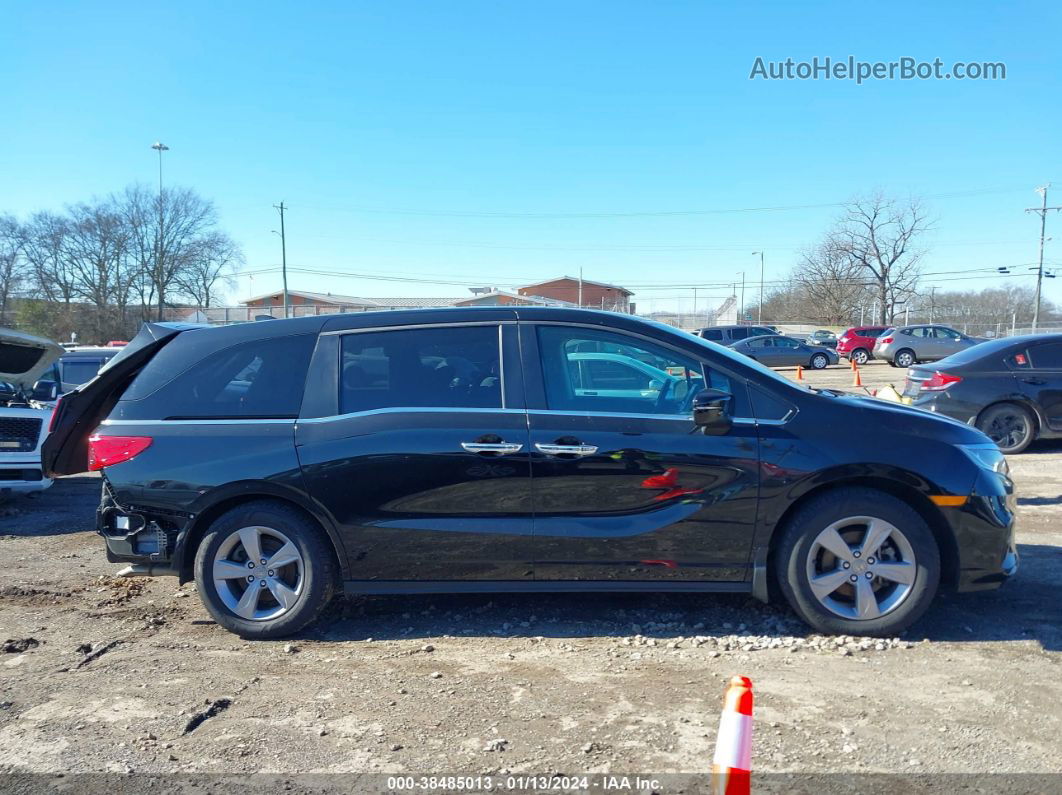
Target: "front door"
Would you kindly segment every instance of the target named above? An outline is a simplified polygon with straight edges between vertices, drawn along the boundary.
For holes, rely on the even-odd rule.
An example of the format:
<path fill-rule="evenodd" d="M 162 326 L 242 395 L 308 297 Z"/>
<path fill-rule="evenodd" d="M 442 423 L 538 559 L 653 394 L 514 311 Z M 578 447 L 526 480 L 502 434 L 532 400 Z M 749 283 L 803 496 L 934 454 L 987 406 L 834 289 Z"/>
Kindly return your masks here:
<path fill-rule="evenodd" d="M 785 336 L 775 336 L 773 340 L 775 347 L 775 354 L 770 365 L 775 367 L 787 366 L 808 365 L 810 358 L 810 349 L 797 341 Z"/>
<path fill-rule="evenodd" d="M 530 540 L 532 528 L 527 419 L 523 407 L 515 323 L 475 323 L 471 324 L 367 329 L 322 336 L 311 369 L 309 391 L 339 393 L 334 410 L 305 412 L 297 424 L 296 445 L 309 492 L 338 528 L 345 546 L 353 580 L 532 580 Z"/>
<path fill-rule="evenodd" d="M 692 354 L 643 337 L 590 326 L 523 323 L 520 328 L 529 418 L 535 530 L 535 576 L 537 580 L 693 580 L 740 581 L 745 578 L 757 503 L 759 476 L 757 431 L 752 421 L 737 422 L 727 436 L 705 436 L 691 419 L 692 396 L 707 385 L 733 393 L 732 410 L 737 417 L 750 417 L 746 385 Z M 595 356 L 612 364 L 608 391 L 591 395 L 580 381 L 584 363 Z"/>

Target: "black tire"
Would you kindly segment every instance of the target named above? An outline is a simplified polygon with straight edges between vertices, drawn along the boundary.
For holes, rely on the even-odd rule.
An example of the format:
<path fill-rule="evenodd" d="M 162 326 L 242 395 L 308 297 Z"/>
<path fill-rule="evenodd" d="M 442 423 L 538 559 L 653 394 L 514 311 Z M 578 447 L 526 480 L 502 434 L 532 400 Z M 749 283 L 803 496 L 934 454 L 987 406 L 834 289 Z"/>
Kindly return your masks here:
<path fill-rule="evenodd" d="M 912 350 L 908 349 L 903 349 L 897 352 L 893 360 L 895 366 L 903 368 L 909 367 L 917 363 L 917 358 Z"/>
<path fill-rule="evenodd" d="M 1014 403 L 999 403 L 985 409 L 977 419 L 976 426 L 997 444 L 1001 451 L 1006 454 L 1022 453 L 1037 436 L 1037 425 L 1034 416 L 1026 409 Z"/>
<path fill-rule="evenodd" d="M 237 506 L 223 514 L 210 525 L 197 550 L 195 561 L 195 578 L 201 599 L 211 616 L 224 628 L 246 639 L 268 639 L 284 637 L 299 631 L 314 621 L 335 595 L 340 585 L 340 575 L 333 545 L 319 525 L 291 505 L 273 500 L 257 500 Z M 233 612 L 219 593 L 212 573 L 216 554 L 239 529 L 254 526 L 268 528 L 282 533 L 301 554 L 300 588 L 295 602 L 276 618 L 258 619 L 242 618 Z"/>
<path fill-rule="evenodd" d="M 931 530 L 919 513 L 902 501 L 886 493 L 864 487 L 843 487 L 821 494 L 799 507 L 786 523 L 774 557 L 774 572 L 781 590 L 794 611 L 814 629 L 827 634 L 863 635 L 892 637 L 900 633 L 923 615 L 935 596 L 940 578 L 940 554 Z M 808 562 L 819 534 L 831 525 L 850 517 L 871 517 L 884 520 L 899 530 L 914 553 L 914 577 L 906 596 L 893 607 L 875 618 L 862 619 L 846 618 L 831 611 L 814 594 L 809 583 Z M 876 581 L 885 589 L 896 587 L 887 581 Z"/>
<path fill-rule="evenodd" d="M 829 358 L 826 354 L 820 353 L 815 353 L 810 360 L 810 368 L 818 370 L 825 369 L 829 364 Z"/>
<path fill-rule="evenodd" d="M 849 358 L 861 366 L 867 363 L 871 359 L 870 354 L 866 349 L 858 348 L 852 352 Z"/>

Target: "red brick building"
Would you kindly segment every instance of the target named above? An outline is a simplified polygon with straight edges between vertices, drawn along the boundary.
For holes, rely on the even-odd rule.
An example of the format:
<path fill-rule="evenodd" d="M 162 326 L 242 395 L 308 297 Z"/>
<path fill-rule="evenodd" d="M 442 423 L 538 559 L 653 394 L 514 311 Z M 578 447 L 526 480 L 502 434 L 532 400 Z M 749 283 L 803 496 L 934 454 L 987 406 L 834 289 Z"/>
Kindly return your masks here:
<path fill-rule="evenodd" d="M 580 279 L 576 277 L 565 276 L 555 279 L 518 288 L 518 294 L 525 296 L 537 296 L 556 300 L 591 308 L 596 308 L 620 312 L 629 312 L 630 298 L 633 294 L 630 290 L 614 285 L 583 279 L 580 298 Z"/>

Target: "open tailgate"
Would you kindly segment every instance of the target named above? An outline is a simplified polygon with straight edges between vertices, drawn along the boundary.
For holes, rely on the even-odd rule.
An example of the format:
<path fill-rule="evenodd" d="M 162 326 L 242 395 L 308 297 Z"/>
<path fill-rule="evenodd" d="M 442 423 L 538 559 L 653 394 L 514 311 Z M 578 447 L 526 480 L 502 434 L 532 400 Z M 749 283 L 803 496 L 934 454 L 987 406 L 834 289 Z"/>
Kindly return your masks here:
<path fill-rule="evenodd" d="M 52 418 L 50 432 L 42 447 L 42 466 L 46 477 L 75 474 L 86 471 L 88 452 L 87 439 L 107 416 L 132 380 L 157 352 L 178 334 L 196 326 L 185 324 L 145 323 L 134 339 L 103 367 L 93 379 L 62 396 Z"/>

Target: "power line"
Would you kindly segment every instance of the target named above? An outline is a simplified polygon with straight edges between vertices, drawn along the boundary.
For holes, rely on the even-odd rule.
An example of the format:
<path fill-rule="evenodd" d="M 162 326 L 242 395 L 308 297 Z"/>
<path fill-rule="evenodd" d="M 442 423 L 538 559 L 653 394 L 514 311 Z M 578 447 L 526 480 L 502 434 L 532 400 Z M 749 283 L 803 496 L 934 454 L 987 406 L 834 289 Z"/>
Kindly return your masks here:
<path fill-rule="evenodd" d="M 846 200 L 822 203 L 703 209 L 691 209 L 648 211 L 594 212 L 524 212 L 433 210 L 413 208 L 394 208 L 363 206 L 304 205 L 308 208 L 340 212 L 409 216 L 526 219 L 543 219 L 548 220 L 571 219 L 654 217 L 696 216 L 819 209 L 847 206 Z M 977 189 L 925 195 L 926 199 L 949 199 L 1017 192 L 1017 189 Z"/>

